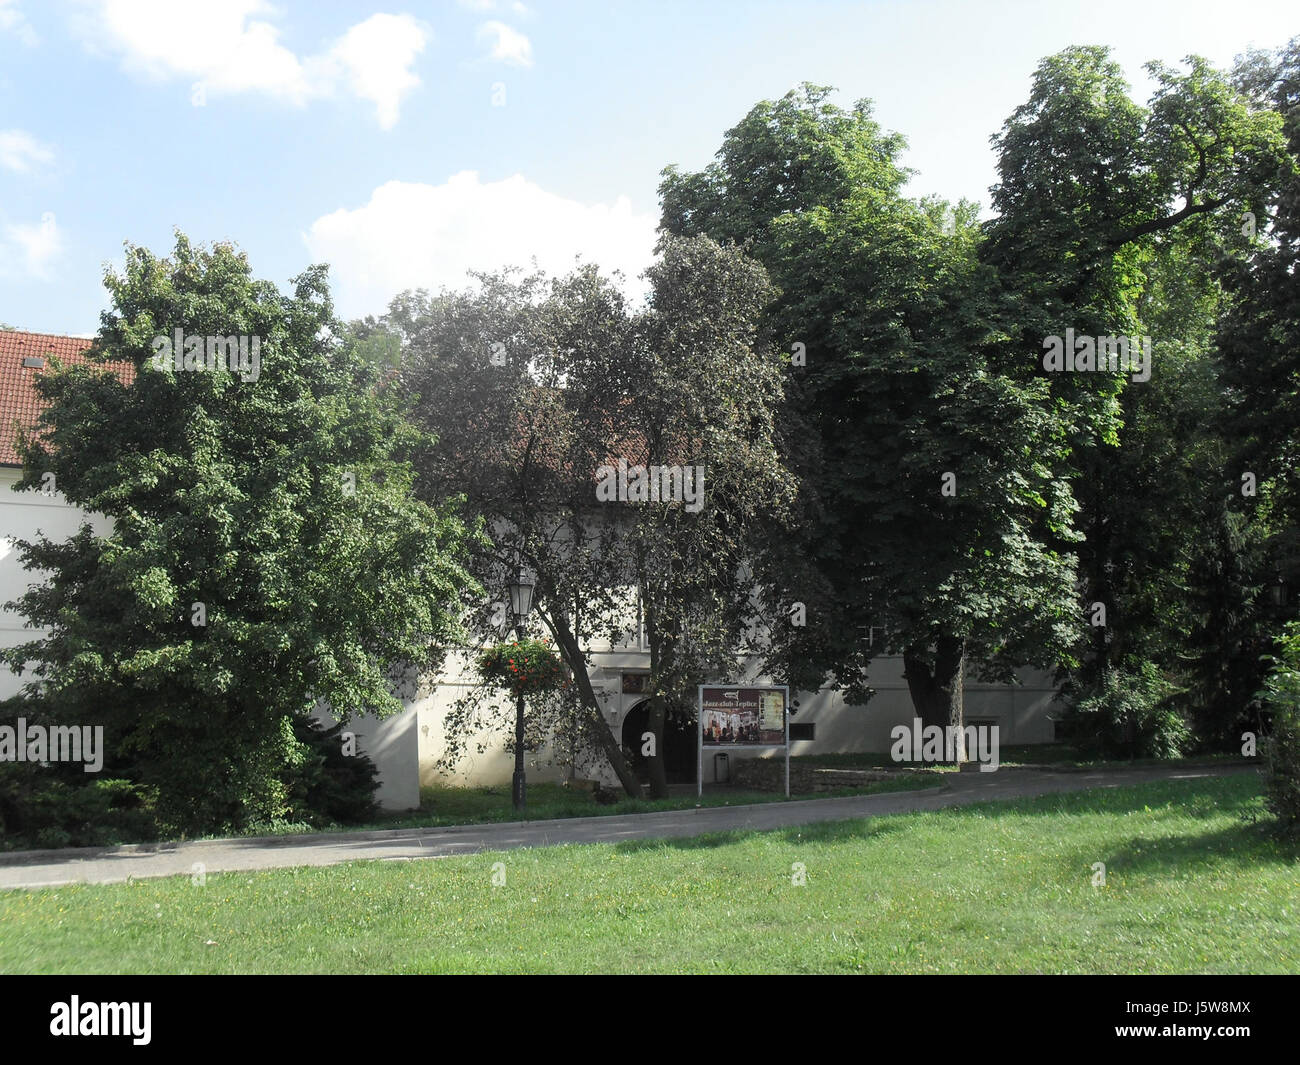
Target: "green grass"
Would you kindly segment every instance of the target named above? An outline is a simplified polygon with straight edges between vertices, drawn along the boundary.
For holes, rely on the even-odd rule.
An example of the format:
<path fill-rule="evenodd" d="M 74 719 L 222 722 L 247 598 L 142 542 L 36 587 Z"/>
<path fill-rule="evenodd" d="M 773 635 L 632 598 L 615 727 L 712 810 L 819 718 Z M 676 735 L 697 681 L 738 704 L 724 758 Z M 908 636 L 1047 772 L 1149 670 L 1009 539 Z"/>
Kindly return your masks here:
<path fill-rule="evenodd" d="M 9 973 L 518 972 L 966 972 L 1051 973 L 1294 972 L 1300 969 L 1300 850 L 1268 835 L 1256 774 L 1162 782 L 918 814 L 680 840 L 560 847 L 418 862 L 369 862 L 248 874 L 210 874 L 204 887 L 184 878 L 0 893 L 0 971 Z M 1106 863 L 1106 886 L 1092 885 L 1095 862 Z M 502 863 L 507 884 L 493 887 L 493 863 Z M 806 869 L 806 886 L 792 884 L 794 862 Z"/>
<path fill-rule="evenodd" d="M 777 792 L 736 789 L 711 790 L 698 799 L 694 793 L 658 800 L 625 798 L 607 806 L 596 803 L 589 788 L 571 789 L 557 783 L 530 783 L 527 788 L 527 815 L 521 819 L 513 809 L 509 786 L 495 787 L 422 786 L 420 807 L 417 811 L 387 815 L 365 824 L 337 825 L 315 829 L 306 824 L 288 824 L 259 828 L 246 834 L 259 836 L 430 827 L 440 827 L 667 811 L 705 806 L 734 806 L 913 790 L 941 786 L 944 780 L 931 772 L 916 772 L 858 787 L 794 796 L 789 800 Z"/>

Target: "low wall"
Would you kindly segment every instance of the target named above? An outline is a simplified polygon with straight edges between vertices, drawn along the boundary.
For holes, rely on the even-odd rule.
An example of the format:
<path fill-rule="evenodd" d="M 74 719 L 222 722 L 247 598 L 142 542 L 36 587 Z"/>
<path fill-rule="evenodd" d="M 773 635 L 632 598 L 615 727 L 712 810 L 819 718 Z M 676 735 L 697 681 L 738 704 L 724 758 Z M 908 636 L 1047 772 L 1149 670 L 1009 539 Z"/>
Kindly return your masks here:
<path fill-rule="evenodd" d="M 887 769 L 842 769 L 817 767 L 791 762 L 790 785 L 792 795 L 831 791 L 846 788 L 858 787 L 899 776 L 900 771 Z M 731 761 L 731 784 L 739 788 L 762 791 L 785 791 L 785 763 L 783 758 L 766 759 L 746 758 Z"/>

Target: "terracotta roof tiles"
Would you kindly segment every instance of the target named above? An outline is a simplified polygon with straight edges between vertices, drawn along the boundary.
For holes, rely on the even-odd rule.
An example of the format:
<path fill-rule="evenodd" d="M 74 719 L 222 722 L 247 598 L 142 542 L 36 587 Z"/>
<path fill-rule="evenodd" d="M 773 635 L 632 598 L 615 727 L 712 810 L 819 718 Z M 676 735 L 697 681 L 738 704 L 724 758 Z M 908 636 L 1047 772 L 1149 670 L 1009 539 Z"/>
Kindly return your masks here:
<path fill-rule="evenodd" d="M 19 431 L 34 429 L 39 415 L 47 405 L 37 393 L 34 383 L 37 376 L 49 369 L 49 358 L 53 354 L 66 366 L 93 364 L 87 353 L 92 344 L 92 339 L 13 331 L 0 331 L 0 466 L 22 466 L 16 447 Z M 135 368 L 131 363 L 114 362 L 100 365 L 113 369 L 127 385 L 134 380 Z"/>

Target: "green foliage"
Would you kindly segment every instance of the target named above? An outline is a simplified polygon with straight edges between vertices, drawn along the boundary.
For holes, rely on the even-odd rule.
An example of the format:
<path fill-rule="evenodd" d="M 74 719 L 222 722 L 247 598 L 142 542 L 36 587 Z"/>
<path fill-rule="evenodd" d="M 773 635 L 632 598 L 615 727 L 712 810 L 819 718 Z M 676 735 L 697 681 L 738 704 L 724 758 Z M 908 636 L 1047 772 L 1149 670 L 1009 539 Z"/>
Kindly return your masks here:
<path fill-rule="evenodd" d="M 150 840 L 156 837 L 153 790 L 128 780 L 87 776 L 78 765 L 73 775 L 26 763 L 0 763 L 0 850 L 94 846 Z"/>
<path fill-rule="evenodd" d="M 546 640 L 524 639 L 499 644 L 483 652 L 477 660 L 477 667 L 484 678 L 498 686 L 508 688 L 514 695 L 552 691 L 568 684 L 568 677 L 561 658 Z"/>
<path fill-rule="evenodd" d="M 359 357 L 367 362 L 389 371 L 399 369 L 401 362 L 401 337 L 399 333 L 378 323 L 371 315 L 364 319 L 348 323 L 346 336 L 355 346 Z"/>
<path fill-rule="evenodd" d="M 372 820 L 379 811 L 374 795 L 379 785 L 378 770 L 371 758 L 363 751 L 345 755 L 342 734 L 347 726 L 343 721 L 328 726 L 316 718 L 301 716 L 293 720 L 294 737 L 305 750 L 299 763 L 286 774 L 287 804 L 286 819 L 314 826 L 357 824 Z"/>
<path fill-rule="evenodd" d="M 285 767 L 302 767 L 308 752 L 293 722 L 323 703 L 338 717 L 400 712 L 402 684 L 440 661 L 443 648 L 461 638 L 462 599 L 475 591 L 464 566 L 473 538 L 445 505 L 415 500 L 408 458 L 423 439 L 391 409 L 377 387 L 379 371 L 358 356 L 333 315 L 323 267 L 313 267 L 297 279 L 291 296 L 254 277 L 244 256 L 225 244 L 202 250 L 179 235 L 171 260 L 129 246 L 124 273 L 106 275 L 114 307 L 103 315 L 96 351 L 135 367 L 132 386 L 92 366 L 43 375 L 37 386 L 51 405 L 41 418 L 44 436 L 27 442 L 22 488 L 37 489 L 48 470 L 71 505 L 111 518 L 112 531 L 101 536 L 88 524 L 64 544 L 42 538 L 20 544 L 25 568 L 51 574 L 14 604 L 44 635 L 2 653 L 0 659 L 20 670 L 35 662 L 28 691 L 56 716 L 104 725 L 110 772 L 157 788 L 159 828 L 168 833 L 230 831 L 283 818 L 294 805 Z M 199 337 L 240 335 L 260 339 L 259 373 L 157 368 L 155 338 L 177 331 Z"/>
<path fill-rule="evenodd" d="M 648 275 L 653 292 L 648 308 L 634 312 L 607 278 L 587 265 L 564 277 L 483 275 L 469 292 L 407 295 L 394 301 L 385 325 L 408 339 L 400 385 L 413 400 L 415 419 L 438 440 L 420 456 L 421 489 L 431 496 L 462 495 L 468 512 L 483 519 L 493 543 L 474 557 L 475 573 L 500 598 L 521 564 L 536 575 L 535 614 L 568 666 L 588 728 L 562 710 L 552 720 L 569 720 L 568 734 L 595 741 L 630 793 L 640 790 L 604 717 L 588 676 L 592 644 L 626 645 L 643 631 L 651 653 L 651 689 L 683 702 L 699 681 L 731 673 L 744 652 L 755 610 L 747 563 L 761 537 L 779 537 L 794 490 L 776 447 L 784 385 L 781 359 L 759 333 L 762 309 L 773 293 L 763 268 L 737 250 L 703 238 L 666 238 Z M 697 466 L 703 469 L 702 496 L 690 507 L 682 500 L 643 504 L 598 497 L 599 470 L 613 470 L 621 458 L 630 466 Z M 449 720 L 448 747 L 464 733 L 504 725 L 507 708 L 476 710 L 466 702 Z M 480 609 L 472 621 L 486 640 L 500 638 L 491 609 Z"/>
<path fill-rule="evenodd" d="M 1189 744 L 1191 733 L 1180 711 L 1170 700 L 1176 689 L 1151 662 L 1128 662 L 1101 675 L 1090 688 L 1079 693 L 1073 716 L 1062 731 L 1095 744 L 1102 753 L 1142 757 L 1172 758 L 1181 755 Z"/>
<path fill-rule="evenodd" d="M 1262 745 L 1268 768 L 1265 802 L 1285 832 L 1300 832 L 1300 622 L 1291 622 L 1278 639 L 1272 665 L 1261 693 L 1265 708 L 1271 715 L 1271 728 Z"/>
<path fill-rule="evenodd" d="M 1069 325 L 1081 334 L 1149 336 L 1153 347 L 1150 381 L 1106 373 L 1048 375 L 1054 400 L 1073 413 L 1069 472 L 1077 500 L 1079 599 L 1085 612 L 1098 602 L 1107 609 L 1106 625 L 1089 628 L 1072 656 L 1071 685 L 1094 692 L 1112 670 L 1131 677 L 1125 661 L 1154 661 L 1179 678 L 1175 700 L 1196 727 L 1203 747 L 1221 746 L 1248 715 L 1261 618 L 1258 603 L 1262 531 L 1231 514 L 1242 465 L 1233 461 L 1234 439 L 1248 432 L 1224 432 L 1225 414 L 1241 390 L 1227 386 L 1216 357 L 1215 333 L 1234 302 L 1222 279 L 1256 244 L 1243 218 L 1263 219 L 1279 175 L 1289 168 L 1279 116 L 1201 58 L 1191 56 L 1180 69 L 1148 64 L 1156 88 L 1146 107 L 1131 99 L 1119 65 L 1105 48 L 1079 46 L 1042 60 L 1029 99 L 1010 116 L 996 140 L 1000 178 L 981 258 L 997 270 L 1003 300 L 1014 311 L 1009 328 L 1028 352 Z M 1261 374 L 1254 343 L 1243 360 L 1274 395 L 1274 375 Z"/>
<path fill-rule="evenodd" d="M 1069 428 L 1027 359 L 1010 348 L 989 271 L 980 264 L 974 206 L 903 197 L 902 138 L 881 133 L 865 100 L 846 111 L 827 102 L 828 89 L 806 85 L 775 102 L 761 102 L 726 135 L 715 163 L 694 176 L 667 169 L 660 188 L 665 232 L 738 241 L 765 266 L 781 294 L 764 316 L 773 341 L 789 356 L 787 409 L 783 413 L 782 458 L 799 473 L 799 535 L 772 536 L 757 569 L 770 604 L 804 603 L 808 624 L 774 626 L 779 652 L 769 664 L 801 686 L 815 688 L 828 671 L 855 701 L 868 697 L 863 670 L 878 652 L 910 651 L 909 675 L 921 686 L 925 648 L 944 638 L 958 649 L 948 660 L 959 662 L 964 647 L 986 662 L 1028 657 L 1054 662 L 1077 629 L 1072 559 L 1060 548 L 1071 539 L 1074 502 L 1061 474 Z M 949 474 L 956 493 L 942 491 Z"/>

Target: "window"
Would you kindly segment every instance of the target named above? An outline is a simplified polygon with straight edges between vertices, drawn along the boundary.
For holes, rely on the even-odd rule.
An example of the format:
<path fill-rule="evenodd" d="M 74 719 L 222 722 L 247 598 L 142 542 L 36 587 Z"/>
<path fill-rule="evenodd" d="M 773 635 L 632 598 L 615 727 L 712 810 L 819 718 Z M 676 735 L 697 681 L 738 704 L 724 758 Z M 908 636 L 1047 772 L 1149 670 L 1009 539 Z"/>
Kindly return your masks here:
<path fill-rule="evenodd" d="M 789 727 L 789 738 L 792 742 L 798 740 L 802 740 L 811 741 L 815 739 L 815 723 L 791 723 Z"/>

